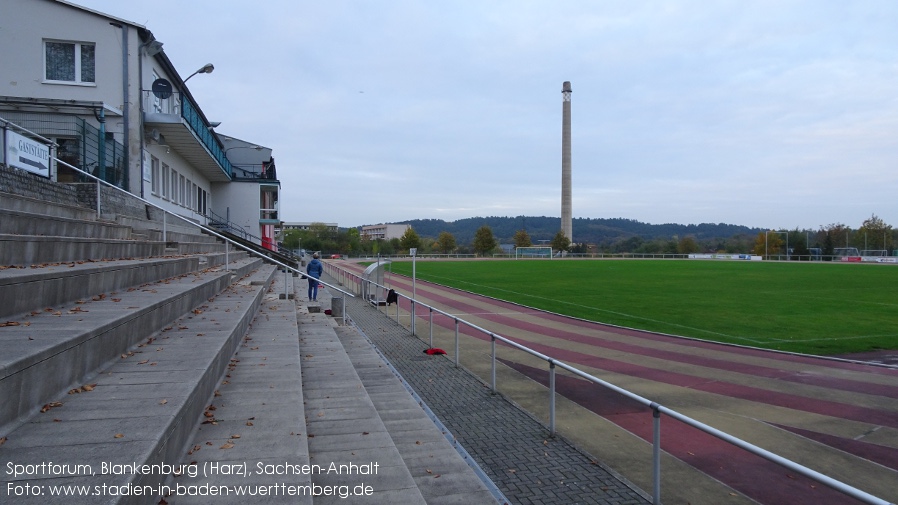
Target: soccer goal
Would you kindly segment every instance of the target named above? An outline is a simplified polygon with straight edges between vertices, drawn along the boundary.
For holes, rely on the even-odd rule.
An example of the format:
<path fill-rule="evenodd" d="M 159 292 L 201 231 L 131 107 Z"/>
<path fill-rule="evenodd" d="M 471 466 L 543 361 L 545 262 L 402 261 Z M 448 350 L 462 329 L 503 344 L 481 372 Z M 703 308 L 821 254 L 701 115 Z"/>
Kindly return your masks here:
<path fill-rule="evenodd" d="M 515 250 L 515 258 L 518 259 L 524 258 L 549 259 L 553 258 L 551 246 L 529 246 L 527 247 L 517 247 Z"/>

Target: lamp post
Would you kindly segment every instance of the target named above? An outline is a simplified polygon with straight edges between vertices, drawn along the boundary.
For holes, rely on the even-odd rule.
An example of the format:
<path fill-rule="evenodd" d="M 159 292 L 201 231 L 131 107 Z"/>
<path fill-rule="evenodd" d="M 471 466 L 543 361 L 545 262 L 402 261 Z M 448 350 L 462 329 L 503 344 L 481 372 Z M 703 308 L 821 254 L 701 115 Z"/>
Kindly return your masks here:
<path fill-rule="evenodd" d="M 201 73 L 212 73 L 214 69 L 214 65 L 212 63 L 208 63 L 196 71 L 194 72 L 183 81 L 185 83 L 191 78 L 195 75 Z"/>

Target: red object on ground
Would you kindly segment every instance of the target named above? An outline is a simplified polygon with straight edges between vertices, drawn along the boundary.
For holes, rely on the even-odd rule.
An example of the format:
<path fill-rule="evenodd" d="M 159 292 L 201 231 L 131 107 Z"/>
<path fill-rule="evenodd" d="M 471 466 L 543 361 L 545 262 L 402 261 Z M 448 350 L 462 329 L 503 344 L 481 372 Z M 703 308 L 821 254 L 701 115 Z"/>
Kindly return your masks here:
<path fill-rule="evenodd" d="M 423 352 L 429 355 L 435 355 L 446 354 L 446 351 L 443 350 L 439 348 L 430 348 L 423 351 Z"/>

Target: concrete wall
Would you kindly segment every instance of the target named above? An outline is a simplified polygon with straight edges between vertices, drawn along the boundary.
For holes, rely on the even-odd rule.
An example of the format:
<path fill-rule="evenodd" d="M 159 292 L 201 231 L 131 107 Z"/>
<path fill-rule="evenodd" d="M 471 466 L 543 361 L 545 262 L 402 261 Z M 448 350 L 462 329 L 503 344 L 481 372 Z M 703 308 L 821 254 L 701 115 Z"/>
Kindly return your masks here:
<path fill-rule="evenodd" d="M 96 184 L 61 184 L 25 171 L 0 164 L 0 193 L 8 193 L 27 197 L 49 202 L 79 207 L 96 211 Z M 154 210 L 148 210 L 146 205 L 116 190 L 103 186 L 101 190 L 101 211 L 104 217 L 121 216 L 133 217 L 145 220 L 161 221 L 161 212 Z"/>
<path fill-rule="evenodd" d="M 257 237 L 262 237 L 260 225 L 260 191 L 259 184 L 254 182 L 233 182 L 229 183 L 213 183 L 213 196 L 218 205 L 213 205 L 212 209 L 219 217 L 226 217 L 230 207 L 229 219 L 232 224 Z M 237 202 L 237 205 L 228 206 L 226 202 Z"/>

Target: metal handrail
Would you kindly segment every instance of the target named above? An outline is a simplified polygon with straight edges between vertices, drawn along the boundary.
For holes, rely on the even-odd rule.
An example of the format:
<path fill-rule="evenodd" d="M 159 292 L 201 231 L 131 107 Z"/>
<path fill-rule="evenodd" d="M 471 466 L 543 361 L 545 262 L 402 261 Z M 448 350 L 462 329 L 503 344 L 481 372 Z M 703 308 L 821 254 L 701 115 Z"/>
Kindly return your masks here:
<path fill-rule="evenodd" d="M 496 340 L 500 341 L 510 346 L 547 362 L 549 366 L 549 387 L 550 391 L 549 410 L 549 430 L 551 435 L 555 436 L 555 369 L 559 367 L 589 381 L 618 393 L 651 409 L 653 416 L 653 504 L 660 505 L 661 486 L 660 473 L 660 421 L 663 414 L 733 445 L 827 486 L 870 505 L 894 505 L 894 504 L 757 446 L 708 425 L 578 369 L 566 363 L 534 350 L 510 339 L 434 307 L 417 301 L 410 297 L 396 292 L 399 297 L 409 300 L 412 320 L 417 317 L 416 305 L 419 304 L 430 311 L 430 346 L 433 347 L 433 312 L 441 314 L 453 320 L 455 324 L 455 366 L 459 367 L 459 323 L 490 336 L 491 342 L 491 390 L 496 393 Z M 364 281 L 384 290 L 389 288 L 369 280 Z M 327 265 L 328 267 L 354 275 L 334 265 Z M 396 317 L 398 323 L 399 315 L 399 304 L 397 303 Z M 410 328 L 414 336 L 414 323 Z"/>
<path fill-rule="evenodd" d="M 97 181 L 97 214 L 100 215 L 101 205 L 101 196 L 100 185 L 103 184 L 126 195 L 163 212 L 163 216 L 170 215 L 177 218 L 191 226 L 198 228 L 204 232 L 217 237 L 228 244 L 232 244 L 238 248 L 242 249 L 250 254 L 258 257 L 275 264 L 284 269 L 286 276 L 287 270 L 298 274 L 305 278 L 307 275 L 298 269 L 280 262 L 274 259 L 257 252 L 252 249 L 222 235 L 211 228 L 193 221 L 180 215 L 167 210 L 147 200 L 137 196 L 123 189 L 119 188 L 61 160 L 54 157 L 53 160 L 92 178 Z M 326 282 L 320 281 L 324 285 L 350 297 L 356 297 L 353 294 Z M 229 262 L 228 257 L 229 251 L 229 247 L 225 247 L 226 258 L 225 263 L 227 270 Z M 345 303 L 342 316 L 345 322 Z M 286 292 L 286 282 L 285 285 L 285 299 L 289 299 Z M 165 235 L 162 240 L 166 240 Z"/>

